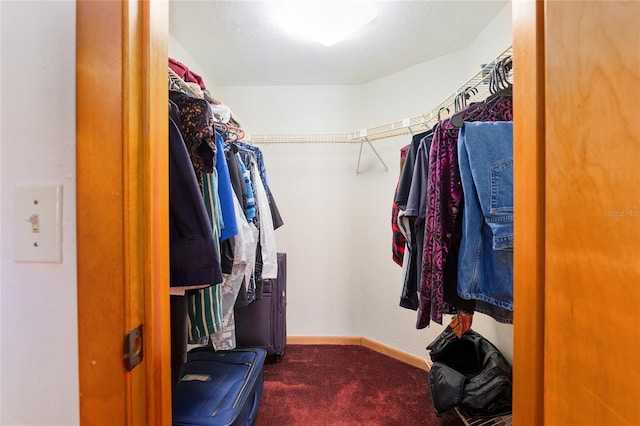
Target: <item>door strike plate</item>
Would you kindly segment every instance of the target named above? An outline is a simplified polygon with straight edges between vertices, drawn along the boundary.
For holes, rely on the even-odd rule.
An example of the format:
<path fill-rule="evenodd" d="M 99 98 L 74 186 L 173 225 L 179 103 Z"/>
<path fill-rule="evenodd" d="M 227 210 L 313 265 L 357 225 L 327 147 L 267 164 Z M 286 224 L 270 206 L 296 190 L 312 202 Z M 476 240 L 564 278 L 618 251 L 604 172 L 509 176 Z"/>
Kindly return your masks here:
<path fill-rule="evenodd" d="M 125 337 L 123 348 L 123 360 L 125 368 L 130 371 L 142 362 L 143 356 L 143 327 L 142 324 L 129 332 Z"/>

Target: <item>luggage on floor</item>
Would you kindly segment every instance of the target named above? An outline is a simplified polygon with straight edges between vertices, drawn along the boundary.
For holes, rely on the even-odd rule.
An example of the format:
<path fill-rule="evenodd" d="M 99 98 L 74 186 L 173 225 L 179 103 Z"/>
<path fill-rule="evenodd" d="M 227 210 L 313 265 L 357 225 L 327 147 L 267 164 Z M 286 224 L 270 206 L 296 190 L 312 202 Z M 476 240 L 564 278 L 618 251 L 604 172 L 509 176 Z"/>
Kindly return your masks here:
<path fill-rule="evenodd" d="M 512 368 L 508 361 L 494 345 L 478 333 L 470 329 L 461 338 L 457 337 L 451 327 L 447 327 L 427 348 L 433 363 L 429 375 L 429 386 L 436 414 L 440 415 L 457 406 L 465 416 L 481 418 L 494 417 L 511 414 L 512 406 Z"/>
<path fill-rule="evenodd" d="M 202 426 L 253 425 L 256 419 L 264 384 L 263 367 L 267 351 L 260 348 L 237 349 L 228 351 L 214 351 L 206 346 L 189 351 L 177 385 L 173 391 L 173 426 Z"/>
<path fill-rule="evenodd" d="M 253 301 L 246 307 L 235 308 L 236 341 L 238 347 L 260 347 L 265 349 L 268 355 L 272 356 L 276 361 L 280 360 L 284 353 L 286 342 L 286 253 L 277 253 L 278 270 L 277 279 L 264 279 L 263 284 L 263 291 L 262 298 Z"/>

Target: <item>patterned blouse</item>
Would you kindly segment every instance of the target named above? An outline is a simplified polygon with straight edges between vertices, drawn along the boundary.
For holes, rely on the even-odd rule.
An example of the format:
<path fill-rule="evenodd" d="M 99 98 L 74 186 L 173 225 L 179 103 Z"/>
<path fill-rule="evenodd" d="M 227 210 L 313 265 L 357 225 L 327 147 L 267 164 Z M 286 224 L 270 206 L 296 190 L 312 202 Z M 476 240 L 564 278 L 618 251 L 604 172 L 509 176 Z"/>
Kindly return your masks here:
<path fill-rule="evenodd" d="M 180 92 L 170 91 L 169 94 L 170 100 L 174 102 L 178 107 L 180 111 L 180 120 L 179 127 L 193 165 L 198 181 L 199 187 L 203 188 L 202 173 L 212 173 L 215 166 L 215 161 L 216 147 L 213 124 L 213 116 L 207 102 L 203 99 L 195 98 Z"/>

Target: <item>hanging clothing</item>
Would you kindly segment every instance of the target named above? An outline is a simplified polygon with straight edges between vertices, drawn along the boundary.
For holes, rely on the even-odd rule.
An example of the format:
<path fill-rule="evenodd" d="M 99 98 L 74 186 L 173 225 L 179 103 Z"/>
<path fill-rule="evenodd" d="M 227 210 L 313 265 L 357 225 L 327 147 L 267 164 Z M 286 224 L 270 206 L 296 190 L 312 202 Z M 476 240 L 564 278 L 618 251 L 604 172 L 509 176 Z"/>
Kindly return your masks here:
<path fill-rule="evenodd" d="M 224 151 L 225 147 L 223 137 L 217 132 L 215 132 L 216 158 L 216 162 L 215 166 L 218 177 L 218 193 L 220 198 L 223 226 L 220 231 L 220 240 L 223 241 L 236 235 L 238 231 L 233 200 L 233 190 L 229 168 Z"/>
<path fill-rule="evenodd" d="M 213 129 L 213 119 L 207 102 L 202 99 L 194 98 L 181 92 L 169 91 L 169 99 L 176 104 L 180 112 L 180 122 L 175 124 L 178 125 L 194 169 L 199 186 L 202 187 L 201 172 L 211 173 L 215 167 L 216 155 L 216 144 Z"/>
<path fill-rule="evenodd" d="M 188 291 L 198 288 L 207 288 L 215 292 L 219 289 L 218 283 L 222 282 L 222 273 L 219 260 L 219 252 L 216 245 L 217 240 L 212 233 L 200 189 L 195 167 L 180 129 L 182 122 L 182 117 L 177 103 L 169 101 L 169 225 L 170 267 L 171 359 L 172 385 L 176 386 L 182 366 L 186 360 L 189 325 L 187 310 Z"/>
<path fill-rule="evenodd" d="M 224 280 L 220 285 L 187 292 L 188 337 L 188 342 L 192 344 L 202 344 L 207 343 L 209 336 L 217 331 L 222 326 L 221 304 Z"/>
<path fill-rule="evenodd" d="M 412 240 L 410 246 L 409 266 L 411 269 L 405 276 L 400 306 L 416 310 L 419 308 L 418 291 L 422 270 L 423 248 L 424 243 L 425 223 L 427 212 L 427 195 L 429 171 L 429 155 L 434 137 L 434 131 L 429 131 L 420 141 L 415 157 L 415 162 L 410 189 L 407 199 L 404 218 L 411 228 Z M 457 269 L 457 262 L 453 262 L 446 265 L 443 275 L 446 284 L 443 288 L 443 314 L 454 314 L 460 311 L 472 312 L 475 306 L 474 301 L 466 300 L 458 296 L 456 289 Z M 457 228 L 453 240 L 453 246 L 449 256 L 456 257 L 460 231 Z"/>
<path fill-rule="evenodd" d="M 220 241 L 220 230 L 222 226 L 222 218 L 221 203 L 219 195 L 217 172 L 214 168 L 212 173 L 202 173 L 203 187 L 203 192 L 202 190 L 204 204 L 206 209 L 207 215 L 210 220 L 211 228 L 215 244 L 216 251 L 219 257 L 221 252 Z"/>
<path fill-rule="evenodd" d="M 223 121 L 239 127 L 229 108 L 214 99 L 206 89 L 200 77 L 181 63 L 170 58 L 169 66 L 180 78 L 170 72 L 169 85 L 170 232 L 171 336 L 172 385 L 176 380 L 186 357 L 187 344 L 210 344 L 217 350 L 232 349 L 236 347 L 234 309 L 240 289 L 249 287 L 247 303 L 261 295 L 262 257 L 266 259 L 266 277 L 275 275 L 271 251 L 275 252 L 274 219 L 279 227 L 283 223 L 266 182 L 266 171 L 260 150 L 249 145 L 245 149 L 253 158 L 252 168 L 245 165 L 235 146 L 226 144 L 214 125 Z M 257 154 L 260 158 L 259 162 L 254 159 Z M 262 208 L 263 218 L 258 214 Z M 258 225 L 264 230 L 261 234 Z"/>
<path fill-rule="evenodd" d="M 460 211 L 463 206 L 463 193 L 458 162 L 457 143 L 459 129 L 453 126 L 450 120 L 444 120 L 437 125 L 429 157 L 429 173 L 427 193 L 427 216 L 425 225 L 421 279 L 420 283 L 418 317 L 415 328 L 426 328 L 431 319 L 441 325 L 443 312 L 451 312 L 451 307 L 446 304 L 444 296 L 444 289 L 447 284 L 450 289 L 457 288 L 457 283 L 445 282 L 445 277 L 453 275 L 444 272 L 455 270 L 452 264 L 447 265 L 449 252 L 456 249 L 455 243 L 460 227 Z M 468 110 L 474 114 L 475 120 L 490 121 L 512 121 L 512 99 L 504 98 L 486 105 L 486 108 L 476 105 Z"/>
<path fill-rule="evenodd" d="M 269 204 L 269 209 L 272 219 L 274 230 L 282 226 L 284 222 L 278 208 L 275 200 L 273 196 L 268 182 L 266 166 L 264 162 L 262 151 L 258 147 L 240 142 L 236 142 L 236 145 L 253 153 L 255 157 L 255 159 L 264 188 L 267 195 L 267 199 Z M 244 165 L 249 165 L 246 161 Z"/>
<path fill-rule="evenodd" d="M 242 283 L 246 278 L 246 272 L 252 270 L 255 259 L 255 255 L 258 236 L 258 232 L 254 225 L 248 222 L 245 217 L 240 206 L 238 199 L 234 197 L 236 216 L 239 227 L 238 235 L 234 239 L 235 244 L 234 249 L 235 256 L 231 273 L 224 276 L 222 299 L 222 325 L 215 333 L 210 336 L 211 342 L 215 350 L 227 350 L 236 348 L 234 308 L 238 293 L 241 287 Z"/>
<path fill-rule="evenodd" d="M 400 302 L 400 306 L 414 310 L 418 310 L 418 287 L 422 263 L 422 244 L 424 237 L 424 224 L 426 213 L 426 190 L 428 174 L 428 159 L 429 151 L 433 138 L 433 132 L 426 132 L 418 142 L 418 147 L 414 155 L 413 171 L 408 192 L 405 199 L 405 209 L 403 215 L 403 219 L 410 230 L 411 238 L 407 243 L 407 247 L 409 254 L 407 269 L 404 278 Z"/>
<path fill-rule="evenodd" d="M 412 136 L 412 138 L 404 165 L 401 172 L 400 180 L 398 184 L 395 199 L 396 204 L 402 209 L 405 209 L 412 183 L 413 172 L 415 164 L 417 152 L 422 139 L 433 131 L 429 129 L 429 131 L 418 134 Z"/>
<path fill-rule="evenodd" d="M 236 300 L 236 307 L 245 307 L 254 300 L 261 297 L 262 289 L 262 260 L 259 235 L 260 221 L 260 214 L 259 207 L 256 202 L 254 212 L 252 223 L 258 232 L 257 243 L 253 267 L 252 271 L 247 271 L 250 275 L 242 284 Z M 246 167 L 246 173 L 252 185 L 255 201 L 255 190 L 257 181 L 261 179 L 254 166 L 256 163 L 256 158 L 253 152 L 238 145 L 239 149 L 238 155 L 241 157 L 242 162 Z"/>
<path fill-rule="evenodd" d="M 257 147 L 237 142 L 235 143 L 239 148 L 239 154 L 248 171 L 253 190 L 256 205 L 254 222 L 260 233 L 253 277 L 250 281 L 243 284 L 236 303 L 236 307 L 244 307 L 254 300 L 262 297 L 262 279 L 277 277 L 277 256 L 274 232 L 277 226 L 274 220 L 279 221 L 280 227 L 283 223 L 278 210 L 274 212 L 273 207 L 277 208 L 273 195 L 268 192 L 268 188 L 265 184 L 266 170 L 263 165 L 261 174 L 258 159 L 263 155 Z"/>
<path fill-rule="evenodd" d="M 458 142 L 458 154 L 465 205 L 462 222 L 463 232 L 458 262 L 458 293 L 463 297 L 469 299 L 479 299 L 509 310 L 513 310 L 513 255 L 514 235 L 513 228 L 514 214 L 513 191 L 513 122 L 467 122 L 460 131 Z"/>
<path fill-rule="evenodd" d="M 181 78 L 186 82 L 192 82 L 197 84 L 202 90 L 206 89 L 205 85 L 201 76 L 190 70 L 187 66 L 173 58 L 168 58 L 168 66 Z"/>
<path fill-rule="evenodd" d="M 211 288 L 200 289 L 188 292 L 187 297 L 188 341 L 192 343 L 206 343 L 209 335 L 216 332 L 222 325 L 222 295 L 224 283 L 224 271 L 222 259 L 220 262 L 223 279 L 222 284 Z M 203 173 L 203 196 L 206 209 L 219 258 L 223 255 L 219 241 L 219 223 L 215 216 L 220 217 L 219 208 L 220 201 L 218 195 L 217 174 L 215 169 L 212 173 Z"/>
<path fill-rule="evenodd" d="M 219 161 L 217 158 L 219 149 L 215 144 L 213 126 L 213 118 L 206 101 L 192 97 L 184 93 L 170 91 L 170 100 L 178 107 L 180 116 L 180 127 L 179 132 L 183 138 L 184 144 L 187 150 L 199 189 L 197 193 L 198 205 L 204 213 L 206 218 L 206 231 L 212 242 L 213 253 L 201 251 L 199 255 L 208 255 L 210 260 L 216 264 L 216 269 L 220 274 L 215 276 L 216 284 L 222 283 L 222 254 L 218 241 L 218 218 L 213 217 L 218 208 L 212 207 L 216 202 L 210 196 L 212 192 L 211 188 L 218 175 L 210 175 L 217 169 Z M 221 287 L 217 285 L 187 291 L 187 325 L 189 342 L 199 342 L 220 327 L 222 321 L 220 314 Z M 175 254 L 190 258 L 197 258 L 195 254 L 179 249 Z M 170 188 L 170 196 L 176 197 L 180 195 L 181 188 Z M 181 202 L 181 209 L 193 209 L 193 207 Z M 171 262 L 172 272 L 178 264 L 172 257 Z M 206 199 L 208 206 L 204 206 Z"/>
<path fill-rule="evenodd" d="M 399 209 L 398 224 L 406 240 L 405 248 L 406 252 L 405 260 L 403 260 L 403 282 L 400 303 L 401 307 L 414 310 L 418 310 L 418 297 L 417 293 L 421 267 L 421 257 L 418 256 L 422 247 L 418 245 L 422 239 L 422 235 L 416 234 L 415 223 L 417 214 L 415 206 L 409 206 L 409 213 L 407 209 L 413 186 L 418 185 L 424 171 L 426 177 L 427 166 L 418 165 L 419 171 L 417 177 L 415 172 L 417 161 L 424 161 L 423 156 L 418 159 L 418 152 L 425 139 L 432 140 L 433 128 L 428 131 L 413 135 L 396 190 L 394 200 Z M 413 189 L 413 202 L 417 201 L 417 196 L 420 192 L 420 187 Z"/>
<path fill-rule="evenodd" d="M 230 176 L 231 186 L 239 202 L 240 208 L 244 213 L 247 200 L 247 188 L 240 165 L 234 153 L 239 149 L 232 144 L 226 144 L 224 147 L 224 153 Z M 236 222 L 238 217 L 236 214 Z"/>
<path fill-rule="evenodd" d="M 210 101 L 210 107 L 213 114 L 217 121 L 221 123 L 229 123 L 232 113 L 229 107 L 225 105 L 212 103 Z"/>
<path fill-rule="evenodd" d="M 250 173 L 243 162 L 238 151 L 235 155 L 237 161 L 240 166 L 243 178 L 245 184 L 247 197 L 245 201 L 245 217 L 248 222 L 252 222 L 255 217 L 256 211 L 256 207 L 253 188 L 250 177 Z"/>
<path fill-rule="evenodd" d="M 442 324 L 442 315 L 445 310 L 444 294 L 444 268 L 448 252 L 452 244 L 455 230 L 457 217 L 462 198 L 462 189 L 460 185 L 456 151 L 457 131 L 448 121 L 443 121 L 437 125 L 429 158 L 429 175 L 427 193 L 427 214 L 424 237 L 421 282 L 419 293 L 419 303 L 417 328 L 425 328 L 431 319 Z"/>
<path fill-rule="evenodd" d="M 222 282 L 222 272 L 220 266 L 220 261 L 216 250 L 211 227 L 193 168 L 180 132 L 174 122 L 170 118 L 169 123 L 169 202 L 170 266 L 170 286 L 216 285 Z"/>
<path fill-rule="evenodd" d="M 392 205 L 391 225 L 392 229 L 392 260 L 397 264 L 402 267 L 403 263 L 406 243 L 406 239 L 402 232 L 398 223 L 398 216 L 400 208 L 395 200 L 399 184 L 399 179 L 398 181 Z M 401 175 L 410 146 L 406 146 L 400 149 L 400 175 Z"/>
<path fill-rule="evenodd" d="M 270 207 L 266 191 L 261 179 L 256 179 L 255 192 L 256 202 L 260 213 L 259 217 L 260 225 L 259 229 L 260 233 L 260 243 L 262 263 L 262 268 L 261 279 L 273 279 L 277 278 L 277 253 L 275 236 L 274 231 L 275 231 L 270 212 Z M 255 174 L 258 171 L 255 163 L 253 164 Z"/>

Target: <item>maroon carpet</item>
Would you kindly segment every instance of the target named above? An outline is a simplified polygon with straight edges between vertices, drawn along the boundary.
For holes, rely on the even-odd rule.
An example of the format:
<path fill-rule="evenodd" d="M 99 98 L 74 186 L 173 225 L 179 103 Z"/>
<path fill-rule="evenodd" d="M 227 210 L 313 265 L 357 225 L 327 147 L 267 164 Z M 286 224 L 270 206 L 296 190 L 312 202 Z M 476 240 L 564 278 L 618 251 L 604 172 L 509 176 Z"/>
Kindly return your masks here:
<path fill-rule="evenodd" d="M 265 381 L 264 392 L 255 426 L 316 425 L 349 425 L 384 426 L 434 425 L 455 426 L 464 424 L 453 412 L 439 418 L 435 415 L 429 392 L 427 372 L 361 346 L 344 345 L 288 345 L 281 363 L 266 363 L 264 369 Z"/>

